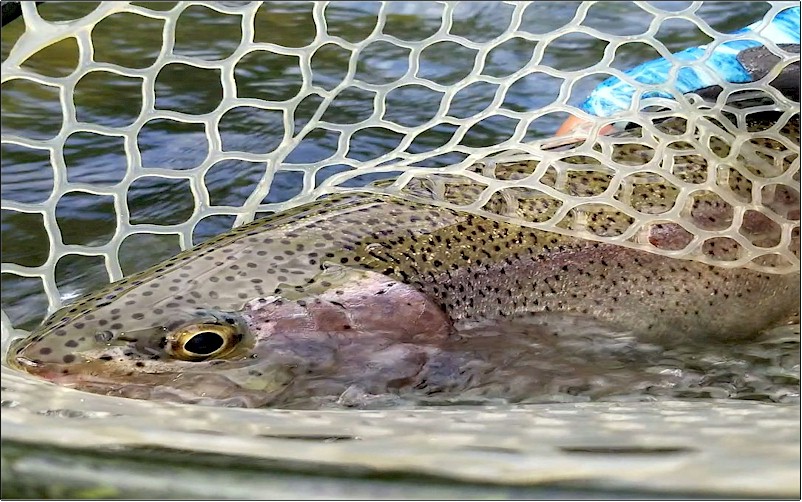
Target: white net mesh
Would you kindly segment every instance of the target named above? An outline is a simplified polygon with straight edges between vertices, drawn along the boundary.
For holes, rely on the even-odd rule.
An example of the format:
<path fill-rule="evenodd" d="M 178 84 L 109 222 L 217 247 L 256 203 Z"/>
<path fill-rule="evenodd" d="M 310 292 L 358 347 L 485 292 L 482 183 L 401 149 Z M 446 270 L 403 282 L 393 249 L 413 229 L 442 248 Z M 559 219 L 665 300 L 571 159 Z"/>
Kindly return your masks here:
<path fill-rule="evenodd" d="M 300 3 L 180 2 L 176 4 L 109 2 L 90 5 L 92 11 L 71 21 L 44 18 L 47 7 L 23 2 L 24 30 L 2 63 L 4 149 L 45 158 L 52 169 L 52 189 L 43 200 L 2 199 L 4 214 L 41 217 L 42 232 L 3 232 L 4 246 L 32 239 L 47 239 L 47 253 L 39 263 L 30 264 L 4 253 L 2 274 L 42 280 L 50 312 L 59 307 L 67 292 L 58 279 L 57 267 L 71 267 L 74 256 L 102 257 L 110 281 L 123 277 L 120 255 L 127 239 L 136 234 L 178 235 L 180 248 L 191 247 L 203 220 L 225 214 L 231 225 L 387 176 L 396 181 L 366 189 L 416 197 L 541 228 L 724 266 L 745 266 L 779 274 L 800 270 L 792 244 L 798 233 L 799 134 L 789 130 L 799 106 L 767 84 L 800 57 L 755 34 L 726 35 L 706 22 L 701 1 L 675 9 L 646 3 L 607 5 L 584 2 L 571 7 L 569 17 L 549 16 L 556 4 L 535 2 L 493 3 L 482 8 L 500 20 L 496 33 L 473 29 L 460 15 L 468 3 Z M 678 21 L 711 41 L 698 66 L 724 41 L 755 39 L 781 58 L 779 64 L 763 78 L 751 84 L 725 84 L 716 105 L 674 92 L 673 97 L 636 100 L 629 109 L 594 124 L 589 137 L 568 149 L 548 148 L 543 131 L 571 113 L 588 118 L 575 103 L 606 76 L 617 76 L 646 91 L 656 88 L 629 80 L 619 68 L 632 67 L 631 46 L 685 66 L 672 55 L 686 40 L 660 40 L 662 26 Z M 105 218 L 113 227 L 105 241 L 73 243 L 68 234 L 76 231 L 58 217 L 59 204 L 69 197 L 92 194 L 107 200 Z M 131 203 L 138 190 L 153 180 L 175 181 L 164 197 L 192 197 L 187 210 L 176 215 L 175 207 L 144 223 Z M 71 175 L 69 160 L 77 145 L 85 149 L 116 143 L 120 154 L 115 179 Z M 152 162 L 148 139 L 166 128 L 183 132 L 167 145 L 169 161 Z M 655 227 L 681 224 L 688 239 L 662 246 L 650 238 Z M 596 136 L 603 126 L 623 121 L 642 125 L 642 133 L 633 137 Z M 238 201 L 215 195 L 215 179 L 245 177 Z M 85 112 L 101 100 L 127 100 L 126 113 L 104 118 Z M 593 27 L 598 9 L 618 9 L 636 22 Z M 782 113 L 774 125 L 757 130 L 748 127 L 748 114 L 769 111 Z M 232 122 L 270 133 L 254 142 L 230 132 Z M 720 210 L 711 225 L 701 225 L 693 210 L 702 202 Z M 767 24 L 777 13 L 795 3 L 773 2 L 755 7 Z M 760 106 L 747 109 L 731 104 L 736 93 L 752 98 L 760 94 Z M 639 205 L 640 195 L 660 189 L 662 203 Z M 571 59 L 577 50 L 599 56 L 592 65 L 581 64 Z M 395 138 L 368 152 L 362 147 L 378 135 Z M 197 24 L 213 24 L 219 36 L 211 44 Z M 37 99 L 33 105 L 14 101 L 22 88 Z M 486 129 L 502 130 L 507 137 L 487 143 Z M 133 45 L 126 42 L 132 30 L 150 30 Z M 275 186 L 291 185 L 290 196 L 275 196 Z M 668 116 L 677 118 L 670 128 L 654 124 Z M 523 94 L 529 106 L 522 108 L 512 99 Z M 259 67 L 270 71 L 249 79 Z M 163 94 L 183 89 L 168 101 Z M 295 85 L 286 85 L 286 76 L 295 76 Z M 556 24 L 543 30 L 546 17 Z M 48 65 L 36 62 L 49 54 Z M 545 79 L 559 84 L 544 88 Z M 4 329 L 12 326 L 4 313 Z M 25 125 L 36 120 L 36 131 Z M 609 218 L 613 225 L 596 224 Z"/>

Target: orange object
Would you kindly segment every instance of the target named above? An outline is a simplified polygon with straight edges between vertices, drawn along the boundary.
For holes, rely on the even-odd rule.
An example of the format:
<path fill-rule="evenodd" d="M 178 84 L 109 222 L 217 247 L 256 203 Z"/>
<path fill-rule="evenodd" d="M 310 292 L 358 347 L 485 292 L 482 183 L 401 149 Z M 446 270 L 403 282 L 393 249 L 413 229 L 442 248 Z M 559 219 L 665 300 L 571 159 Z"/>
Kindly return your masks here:
<path fill-rule="evenodd" d="M 589 122 L 572 115 L 560 126 L 556 132 L 556 136 L 561 136 L 569 134 L 573 132 L 582 125 L 589 124 Z"/>
<path fill-rule="evenodd" d="M 583 128 L 590 128 L 591 122 L 572 115 L 559 127 L 555 134 L 557 136 L 563 136 L 574 133 Z M 615 129 L 613 125 L 608 124 L 601 128 L 599 132 L 600 134 L 605 135 L 610 133 Z"/>

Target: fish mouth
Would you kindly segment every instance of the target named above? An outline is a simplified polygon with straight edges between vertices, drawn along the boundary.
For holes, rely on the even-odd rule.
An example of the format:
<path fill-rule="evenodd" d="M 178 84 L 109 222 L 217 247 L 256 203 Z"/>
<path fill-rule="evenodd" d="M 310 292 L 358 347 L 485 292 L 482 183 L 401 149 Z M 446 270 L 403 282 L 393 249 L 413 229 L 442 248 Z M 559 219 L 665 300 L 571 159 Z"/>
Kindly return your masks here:
<path fill-rule="evenodd" d="M 64 365 L 49 363 L 33 365 L 21 357 L 17 357 L 17 367 L 24 367 L 24 371 L 57 385 L 75 390 L 101 395 L 124 398 L 210 406 L 255 408 L 270 406 L 288 386 L 289 380 L 280 372 L 271 373 L 257 383 L 254 378 L 243 378 L 239 371 L 228 374 L 224 371 L 214 373 L 205 371 L 167 372 L 152 373 L 141 371 L 136 372 L 123 368 L 110 368 L 106 364 L 100 372 L 100 366 L 91 362 L 81 365 Z"/>

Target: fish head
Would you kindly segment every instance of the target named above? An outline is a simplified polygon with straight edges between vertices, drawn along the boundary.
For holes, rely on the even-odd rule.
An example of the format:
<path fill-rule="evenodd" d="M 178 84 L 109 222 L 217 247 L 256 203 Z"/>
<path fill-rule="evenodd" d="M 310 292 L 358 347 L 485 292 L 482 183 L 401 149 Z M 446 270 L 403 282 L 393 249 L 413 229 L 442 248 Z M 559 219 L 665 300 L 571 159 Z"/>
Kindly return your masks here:
<path fill-rule="evenodd" d="M 298 380 L 299 366 L 315 375 L 324 370 L 335 374 L 340 370 L 358 372 L 371 349 L 416 336 L 440 338 L 451 329 L 447 315 L 426 296 L 401 283 L 388 284 L 389 277 L 344 265 L 347 253 L 355 254 L 360 239 L 392 232 L 374 229 L 388 213 L 400 219 L 393 231 L 416 232 L 457 220 L 451 212 L 431 210 L 420 217 L 417 205 L 389 204 L 384 199 L 366 195 L 350 195 L 315 203 L 242 226 L 83 297 L 56 312 L 26 338 L 16 343 L 7 357 L 12 366 L 62 385 L 90 392 L 137 398 L 245 406 L 272 404 L 274 396 Z M 351 346 L 353 356 L 344 368 L 330 364 L 339 346 Z M 354 226 L 357 217 L 374 223 Z M 363 345 L 351 341 L 367 337 L 372 341 Z"/>
<path fill-rule="evenodd" d="M 11 363 L 20 369 L 61 385 L 95 393 L 145 399 L 167 400 L 219 405 L 258 406 L 269 402 L 274 391 L 280 390 L 282 385 L 271 380 L 270 375 L 274 373 L 283 383 L 287 379 L 278 364 L 268 369 L 258 357 L 253 329 L 240 312 L 182 306 L 160 309 L 163 313 L 111 322 L 113 309 L 95 311 L 92 318 L 86 320 L 86 315 L 70 320 L 67 313 L 59 313 L 58 323 L 38 329 L 11 349 Z"/>
<path fill-rule="evenodd" d="M 442 341 L 451 334 L 451 323 L 445 312 L 430 298 L 413 287 L 374 272 L 333 267 L 325 273 L 325 288 L 299 296 L 254 295 L 230 305 L 221 299 L 215 304 L 185 303 L 186 295 L 166 301 L 158 294 L 142 296 L 151 289 L 146 283 L 99 303 L 77 302 L 53 314 L 45 324 L 11 348 L 10 363 L 18 368 L 62 386 L 104 395 L 214 405 L 252 407 L 271 405 L 291 386 L 300 387 L 309 379 L 349 382 L 362 380 L 368 363 L 378 352 L 394 346 L 416 347 Z M 402 358 L 382 363 L 402 373 L 414 372 L 414 361 Z M 221 305 L 237 306 L 223 309 Z"/>

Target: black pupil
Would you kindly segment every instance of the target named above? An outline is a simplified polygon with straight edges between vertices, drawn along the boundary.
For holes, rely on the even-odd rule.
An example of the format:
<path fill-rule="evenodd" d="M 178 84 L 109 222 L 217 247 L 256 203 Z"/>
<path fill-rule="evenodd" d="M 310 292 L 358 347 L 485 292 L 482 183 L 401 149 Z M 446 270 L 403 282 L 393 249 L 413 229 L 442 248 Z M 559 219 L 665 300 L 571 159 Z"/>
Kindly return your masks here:
<path fill-rule="evenodd" d="M 196 334 L 185 343 L 184 348 L 187 351 L 195 354 L 204 355 L 212 354 L 223 346 L 225 340 L 215 332 L 206 332 L 201 332 Z"/>

